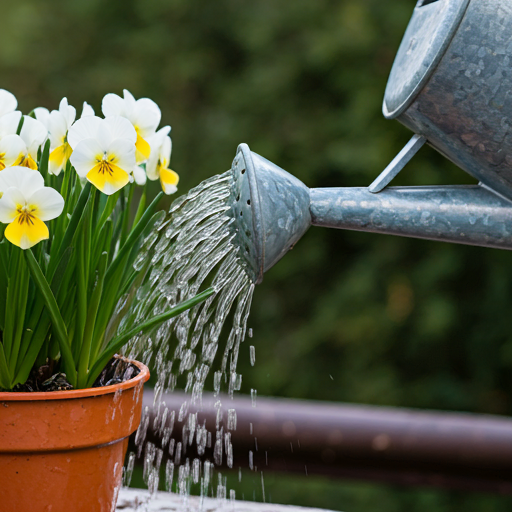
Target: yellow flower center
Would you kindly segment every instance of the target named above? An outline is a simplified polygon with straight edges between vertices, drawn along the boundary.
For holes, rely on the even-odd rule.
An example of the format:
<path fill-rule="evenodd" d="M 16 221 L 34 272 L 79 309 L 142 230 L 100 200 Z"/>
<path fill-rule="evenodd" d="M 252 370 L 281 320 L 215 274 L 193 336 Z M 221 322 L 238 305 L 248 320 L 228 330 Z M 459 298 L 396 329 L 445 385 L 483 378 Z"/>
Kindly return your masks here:
<path fill-rule="evenodd" d="M 37 209 L 33 207 L 31 208 L 24 206 L 18 205 L 17 210 L 18 214 L 17 220 L 20 225 L 26 224 L 29 225 L 34 225 L 34 221 L 36 217 L 33 212 Z"/>
<path fill-rule="evenodd" d="M 97 160 L 98 164 L 97 168 L 97 172 L 102 175 L 107 174 L 110 176 L 112 176 L 114 172 L 114 166 L 115 156 L 113 156 L 109 159 L 105 154 L 101 160 Z"/>
<path fill-rule="evenodd" d="M 4 161 L 5 155 L 5 154 L 6 153 L 0 153 L 0 171 L 6 168 Z"/>
<path fill-rule="evenodd" d="M 24 155 L 22 154 L 14 164 L 16 166 L 21 166 L 29 168 L 33 170 L 37 170 L 38 169 L 37 164 L 32 157 L 28 154 Z"/>

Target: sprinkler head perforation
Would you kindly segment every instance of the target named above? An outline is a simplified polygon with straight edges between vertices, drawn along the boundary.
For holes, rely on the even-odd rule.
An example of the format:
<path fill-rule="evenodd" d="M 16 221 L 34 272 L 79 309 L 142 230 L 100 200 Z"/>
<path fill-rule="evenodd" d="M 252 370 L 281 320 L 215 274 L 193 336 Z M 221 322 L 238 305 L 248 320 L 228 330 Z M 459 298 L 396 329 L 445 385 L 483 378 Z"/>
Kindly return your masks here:
<path fill-rule="evenodd" d="M 234 220 L 235 238 L 235 243 L 239 248 L 239 255 L 242 261 L 245 265 L 249 275 L 254 282 L 261 282 L 260 271 L 261 262 L 259 258 L 260 249 L 257 242 L 255 232 L 253 208 L 251 204 L 251 187 L 245 159 L 242 154 L 237 153 L 232 165 L 232 189 L 230 199 L 232 207 L 232 215 Z"/>
<path fill-rule="evenodd" d="M 239 144 L 232 168 L 233 180 L 231 197 L 235 234 L 235 242 L 240 248 L 240 256 L 250 271 L 250 276 L 257 285 L 262 281 L 264 273 L 286 254 L 311 225 L 311 216 L 309 210 L 309 189 L 299 180 L 276 165 L 250 150 L 247 144 Z"/>

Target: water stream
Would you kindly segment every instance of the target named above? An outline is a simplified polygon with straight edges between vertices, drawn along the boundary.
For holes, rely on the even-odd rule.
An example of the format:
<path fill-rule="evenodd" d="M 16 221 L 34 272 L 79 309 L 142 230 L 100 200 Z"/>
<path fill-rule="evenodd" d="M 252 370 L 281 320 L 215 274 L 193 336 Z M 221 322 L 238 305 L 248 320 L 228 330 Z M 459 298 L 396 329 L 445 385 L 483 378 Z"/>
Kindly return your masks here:
<path fill-rule="evenodd" d="M 227 417 L 227 423 L 217 421 L 216 431 L 211 432 L 197 422 L 197 412 L 189 413 L 189 405 L 200 406 L 205 385 L 212 387 L 216 396 L 222 391 L 231 396 L 241 388 L 242 376 L 236 372 L 241 344 L 244 340 L 254 286 L 244 263 L 238 256 L 239 248 L 234 242 L 233 216 L 230 202 L 233 174 L 229 171 L 206 180 L 173 203 L 167 215 L 146 239 L 135 265 L 139 269 L 151 258 L 149 274 L 144 284 L 138 289 L 127 321 L 133 323 L 161 313 L 180 302 L 189 299 L 208 286 L 212 286 L 216 292 L 202 304 L 167 322 L 150 335 L 140 335 L 131 342 L 127 355 L 150 365 L 157 378 L 155 389 L 155 405 L 157 412 L 153 428 L 161 433 L 162 443 L 158 446 L 145 440 L 149 422 L 149 411 L 145 409 L 136 440 L 138 454 L 130 454 L 124 482 L 129 482 L 136 456 L 144 456 L 144 477 L 152 493 L 158 489 L 161 461 L 166 458 L 165 487 L 186 497 L 192 484 L 200 484 L 202 496 L 214 496 L 221 499 L 234 498 L 234 491 L 227 492 L 225 477 L 215 469 L 225 461 L 232 468 L 233 458 L 230 432 L 236 428 L 236 412 L 218 400 L 218 418 Z M 178 412 L 169 410 L 162 401 L 162 393 L 173 392 L 178 380 L 184 383 L 188 398 Z M 206 447 L 213 448 L 213 462 L 186 458 L 186 448 L 194 443 L 199 455 L 204 454 Z M 183 422 L 181 441 L 175 442 L 171 436 L 175 421 Z M 249 350 L 252 365 L 255 360 L 255 351 L 252 345 Z"/>

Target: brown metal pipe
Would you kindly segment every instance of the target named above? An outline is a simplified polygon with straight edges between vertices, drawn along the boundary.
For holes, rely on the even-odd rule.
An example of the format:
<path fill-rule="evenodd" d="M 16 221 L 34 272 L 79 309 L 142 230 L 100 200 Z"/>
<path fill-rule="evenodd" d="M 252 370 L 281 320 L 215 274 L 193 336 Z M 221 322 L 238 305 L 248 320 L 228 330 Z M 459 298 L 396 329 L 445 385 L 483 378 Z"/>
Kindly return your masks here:
<path fill-rule="evenodd" d="M 236 409 L 237 427 L 232 433 L 234 467 L 248 467 L 250 449 L 258 470 L 288 471 L 414 485 L 424 485 L 512 494 L 512 420 L 496 416 L 459 413 L 430 412 L 384 407 L 339 404 L 270 398 L 257 398 L 257 407 L 252 407 L 251 398 L 204 395 L 202 407 L 190 405 L 190 412 L 198 411 L 198 424 L 205 422 L 209 431 L 215 432 L 217 412 L 214 404 L 220 400 L 222 407 L 222 426 L 227 430 L 227 409 Z M 190 401 L 190 395 L 174 393 L 163 396 L 163 401 L 169 409 L 178 412 L 184 402 Z M 153 415 L 147 437 L 158 445 L 160 441 L 156 432 L 152 431 Z M 149 389 L 144 395 L 144 404 L 152 408 L 154 395 Z M 181 441 L 182 425 L 177 422 L 172 433 L 177 441 Z M 186 457 L 197 457 L 194 444 L 187 448 Z M 213 460 L 211 447 L 203 457 Z"/>

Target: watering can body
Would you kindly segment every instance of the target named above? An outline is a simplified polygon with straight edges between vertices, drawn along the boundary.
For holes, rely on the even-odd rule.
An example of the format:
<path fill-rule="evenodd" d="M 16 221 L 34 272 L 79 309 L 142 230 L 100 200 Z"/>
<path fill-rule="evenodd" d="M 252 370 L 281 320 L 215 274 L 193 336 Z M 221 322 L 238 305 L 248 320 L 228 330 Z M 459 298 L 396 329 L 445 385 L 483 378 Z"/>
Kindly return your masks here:
<path fill-rule="evenodd" d="M 256 282 L 260 282 L 264 273 L 288 251 L 311 225 L 391 234 L 512 250 L 512 2 L 508 0 L 419 0 L 400 46 L 388 81 L 383 104 L 384 117 L 402 122 L 415 133 L 410 142 L 369 187 L 310 189 L 279 167 L 253 152 L 244 144 L 239 146 L 233 165 L 233 191 L 232 195 L 234 226 L 239 245 Z M 479 181 L 478 185 L 438 187 L 387 187 L 391 181 L 425 143 L 429 144 Z"/>
<path fill-rule="evenodd" d="M 389 119 L 396 119 L 416 133 L 425 137 L 428 143 L 480 182 L 508 199 L 512 198 L 512 3 L 508 0 L 423 0 L 418 2 L 397 54 L 388 82 L 383 103 L 383 115 Z"/>

